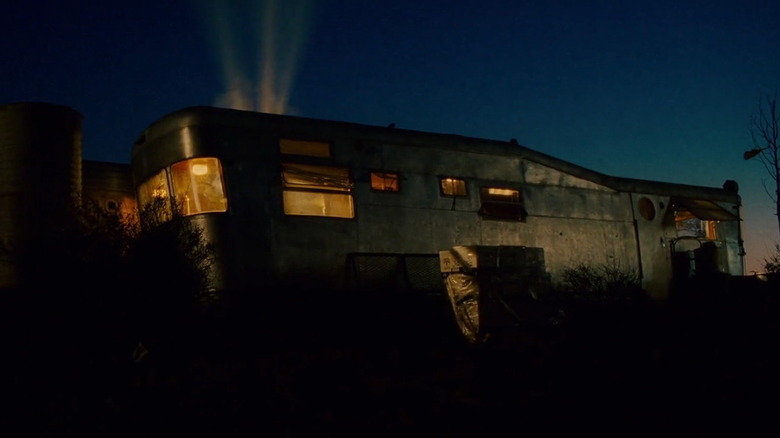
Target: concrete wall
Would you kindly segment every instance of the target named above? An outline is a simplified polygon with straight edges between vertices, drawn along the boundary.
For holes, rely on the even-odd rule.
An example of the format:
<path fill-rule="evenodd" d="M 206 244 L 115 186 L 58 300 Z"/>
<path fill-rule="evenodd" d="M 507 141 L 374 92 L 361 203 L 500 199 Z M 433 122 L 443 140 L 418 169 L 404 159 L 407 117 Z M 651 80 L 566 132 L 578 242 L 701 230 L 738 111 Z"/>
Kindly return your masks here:
<path fill-rule="evenodd" d="M 280 255 L 280 267 L 311 263 L 304 271 L 312 273 L 337 267 L 325 268 L 322 257 L 340 264 L 344 252 L 387 253 L 421 253 L 434 254 L 457 245 L 515 245 L 544 248 L 547 268 L 555 281 L 565 269 L 581 263 L 638 269 L 639 259 L 630 195 L 519 157 L 469 152 L 454 153 L 437 148 L 423 148 L 389 143 L 377 144 L 357 150 L 347 141 L 333 144 L 335 161 L 349 164 L 356 182 L 355 192 L 356 216 L 354 222 L 319 218 L 284 218 L 273 224 L 276 246 L 275 253 Z M 513 187 L 522 191 L 528 216 L 525 222 L 483 219 L 477 213 L 480 207 L 479 190 L 480 186 Z M 372 192 L 366 182 L 370 171 L 379 169 L 399 172 L 402 178 L 400 192 Z M 467 179 L 468 199 L 440 196 L 438 185 L 440 174 Z"/>

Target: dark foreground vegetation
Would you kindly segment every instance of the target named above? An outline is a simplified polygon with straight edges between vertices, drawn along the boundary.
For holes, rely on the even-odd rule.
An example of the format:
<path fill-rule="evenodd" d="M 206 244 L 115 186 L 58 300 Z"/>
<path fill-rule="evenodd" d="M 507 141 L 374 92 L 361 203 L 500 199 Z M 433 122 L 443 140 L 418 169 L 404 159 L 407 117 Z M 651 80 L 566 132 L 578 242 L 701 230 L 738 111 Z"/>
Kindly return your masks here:
<path fill-rule="evenodd" d="M 197 229 L 167 221 L 145 233 L 95 209 L 87 207 L 72 221 L 4 253 L 19 266 L 27 287 L 2 290 L 3 406 L 0 427 L 24 436 L 100 433 L 105 436 L 165 434 L 303 436 L 359 433 L 376 437 L 425 433 L 431 436 L 582 432 L 616 432 L 623 436 L 649 431 L 707 434 L 737 425 L 742 437 L 752 428 L 773 437 L 778 431 L 778 278 L 764 282 L 755 277 L 695 279 L 678 287 L 670 300 L 661 303 L 648 300 L 636 288 L 636 278 L 613 269 L 573 268 L 569 279 L 573 289 L 512 303 L 511 312 L 496 303 L 486 322 L 491 334 L 484 343 L 469 344 L 461 333 L 447 295 L 405 291 L 301 292 L 270 287 L 250 291 L 240 299 L 211 295 L 202 287 L 211 256 Z"/>
<path fill-rule="evenodd" d="M 230 435 L 308 436 L 352 432 L 381 436 L 422 432 L 434 436 L 461 436 L 505 433 L 587 431 L 634 433 L 649 430 L 703 433 L 723 430 L 726 425 L 777 433 L 778 400 L 777 284 L 746 279 L 725 282 L 692 284 L 669 302 L 657 303 L 635 298 L 551 296 L 509 318 L 493 320 L 493 335 L 482 345 L 469 345 L 460 334 L 446 295 L 414 294 L 408 292 L 298 295 L 290 291 L 256 291 L 255 300 L 224 315 L 182 311 L 156 312 L 109 298 L 78 300 L 74 290 L 5 290 L 3 322 L 4 429 L 60 436 L 95 431 L 105 436 L 158 434 L 167 432 Z"/>

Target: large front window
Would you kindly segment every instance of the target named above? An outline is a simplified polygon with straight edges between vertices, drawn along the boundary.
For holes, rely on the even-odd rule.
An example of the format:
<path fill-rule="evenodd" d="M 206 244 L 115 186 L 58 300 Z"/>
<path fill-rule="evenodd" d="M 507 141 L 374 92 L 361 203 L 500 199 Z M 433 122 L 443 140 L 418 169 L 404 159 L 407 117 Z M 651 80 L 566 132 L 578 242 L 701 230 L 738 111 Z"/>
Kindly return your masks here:
<path fill-rule="evenodd" d="M 225 192 L 221 165 L 218 158 L 191 158 L 170 165 L 170 184 L 168 178 L 169 174 L 166 169 L 162 169 L 140 184 L 138 188 L 138 200 L 142 217 L 147 224 L 160 223 L 170 220 L 174 214 L 173 205 L 177 215 L 186 216 L 202 213 L 223 212 L 227 211 L 227 200 Z M 170 201 L 175 200 L 175 205 Z"/>
<path fill-rule="evenodd" d="M 289 215 L 318 216 L 342 218 L 354 218 L 354 205 L 352 193 L 353 185 L 347 168 L 341 167 L 325 166 L 285 163 L 282 167 L 282 181 L 284 214 Z"/>
<path fill-rule="evenodd" d="M 223 212 L 227 211 L 227 199 L 225 193 L 221 165 L 218 159 L 207 157 L 203 158 L 194 158 L 178 162 L 171 166 L 171 174 L 173 185 L 173 192 L 179 214 L 186 216 L 203 213 Z"/>

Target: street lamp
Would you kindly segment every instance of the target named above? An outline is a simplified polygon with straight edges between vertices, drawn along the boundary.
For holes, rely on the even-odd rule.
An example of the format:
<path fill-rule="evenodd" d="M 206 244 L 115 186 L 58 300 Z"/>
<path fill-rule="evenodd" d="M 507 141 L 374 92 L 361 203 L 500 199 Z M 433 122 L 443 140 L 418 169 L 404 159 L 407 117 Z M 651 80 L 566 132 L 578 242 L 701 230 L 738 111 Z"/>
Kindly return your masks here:
<path fill-rule="evenodd" d="M 769 148 L 768 145 L 767 147 L 759 148 L 755 148 L 744 152 L 743 156 L 744 160 L 748 160 L 754 157 L 759 154 L 763 151 Z"/>

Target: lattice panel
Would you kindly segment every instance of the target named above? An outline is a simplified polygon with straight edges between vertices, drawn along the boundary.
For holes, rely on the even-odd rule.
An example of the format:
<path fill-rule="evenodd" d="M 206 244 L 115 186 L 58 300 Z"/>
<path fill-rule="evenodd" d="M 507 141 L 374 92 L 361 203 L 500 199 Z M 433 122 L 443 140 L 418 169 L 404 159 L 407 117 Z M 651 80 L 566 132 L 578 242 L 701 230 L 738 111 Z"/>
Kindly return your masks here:
<path fill-rule="evenodd" d="M 438 255 L 428 254 L 392 254 L 370 253 L 353 253 L 348 256 L 348 264 L 353 285 L 365 289 L 407 289 L 425 291 L 436 291 L 440 292 L 444 290 L 439 267 Z"/>
<path fill-rule="evenodd" d="M 403 284 L 401 280 L 401 269 L 398 256 L 393 254 L 384 255 L 378 254 L 350 254 L 353 279 L 356 285 L 361 288 L 378 289 L 385 289 L 401 287 Z"/>
<path fill-rule="evenodd" d="M 444 288 L 442 276 L 440 270 L 440 264 L 438 255 L 407 255 L 403 257 L 407 284 L 410 288 L 415 290 L 444 292 Z"/>

